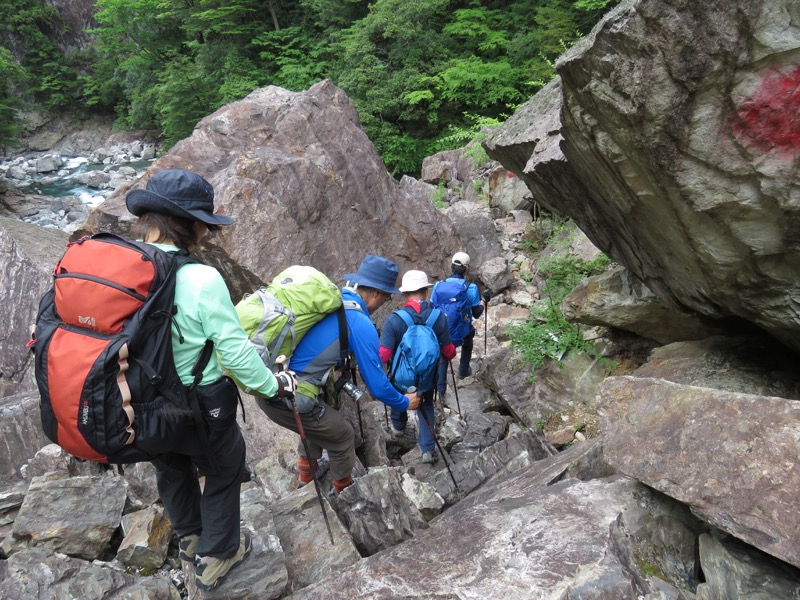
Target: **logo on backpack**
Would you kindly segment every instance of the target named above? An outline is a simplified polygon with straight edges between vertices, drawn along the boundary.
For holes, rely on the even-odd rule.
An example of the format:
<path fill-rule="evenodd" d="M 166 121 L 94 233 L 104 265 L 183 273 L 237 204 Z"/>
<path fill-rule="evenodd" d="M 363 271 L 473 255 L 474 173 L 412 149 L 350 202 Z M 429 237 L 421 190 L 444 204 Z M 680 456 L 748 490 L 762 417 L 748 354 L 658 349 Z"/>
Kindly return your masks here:
<path fill-rule="evenodd" d="M 88 326 L 92 328 L 96 328 L 96 321 L 94 317 L 90 316 L 78 316 L 77 320 L 79 324 Z"/>
<path fill-rule="evenodd" d="M 410 387 L 415 386 L 418 392 L 423 393 L 433 388 L 440 355 L 440 346 L 433 327 L 441 313 L 439 309 L 434 308 L 426 320 L 421 322 L 421 317 L 414 315 L 403 309 L 396 310 L 395 314 L 401 317 L 407 326 L 393 358 L 391 368 L 391 378 L 393 383 L 404 394 Z"/>
<path fill-rule="evenodd" d="M 43 429 L 48 438 L 79 458 L 98 462 L 129 463 L 149 460 L 163 452 L 191 413 L 189 401 L 174 365 L 171 341 L 172 318 L 174 306 L 175 273 L 181 265 L 193 260 L 187 255 L 173 255 L 148 244 L 126 240 L 113 234 L 101 233 L 70 244 L 54 270 L 54 287 L 40 299 L 35 332 L 35 375 L 41 398 L 41 415 Z"/>
<path fill-rule="evenodd" d="M 431 303 L 442 311 L 447 317 L 452 342 L 457 347 L 461 346 L 465 337 L 471 333 L 471 307 L 467 293 L 466 282 L 445 280 L 437 283 L 432 292 Z"/>

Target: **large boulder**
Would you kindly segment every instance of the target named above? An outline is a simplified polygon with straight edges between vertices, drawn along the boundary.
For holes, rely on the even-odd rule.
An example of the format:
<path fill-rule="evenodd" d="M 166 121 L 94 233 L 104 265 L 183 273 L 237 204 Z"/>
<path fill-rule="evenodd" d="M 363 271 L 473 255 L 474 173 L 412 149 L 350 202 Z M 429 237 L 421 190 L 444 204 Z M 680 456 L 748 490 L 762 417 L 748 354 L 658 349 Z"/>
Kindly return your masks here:
<path fill-rule="evenodd" d="M 800 314 L 796 311 L 798 250 L 795 222 L 798 218 L 798 144 L 797 97 L 791 95 L 800 81 L 800 4 L 791 0 L 734 0 L 722 3 L 692 3 L 679 0 L 632 0 L 620 4 L 583 40 L 557 61 L 558 80 L 551 83 L 485 142 L 488 153 L 525 180 L 539 204 L 572 217 L 600 249 L 627 268 L 662 299 L 713 318 L 739 316 L 754 323 L 793 348 L 800 351 Z"/>
<path fill-rule="evenodd" d="M 365 254 L 379 254 L 396 261 L 403 271 L 414 267 L 436 274 L 444 258 L 460 248 L 451 222 L 433 206 L 427 193 L 413 194 L 413 188 L 402 186 L 388 174 L 375 148 L 361 128 L 354 105 L 342 91 L 326 80 L 299 94 L 275 86 L 256 90 L 239 102 L 232 103 L 203 119 L 190 137 L 178 143 L 149 169 L 149 174 L 168 168 L 188 168 L 206 177 L 215 187 L 217 209 L 237 219 L 235 225 L 220 232 L 214 240 L 236 263 L 265 282 L 287 266 L 298 263 L 314 265 L 341 284 L 343 274 L 355 272 Z M 128 189 L 120 188 L 89 217 L 88 228 L 125 230 L 131 219 L 124 206 L 124 196 Z M 145 186 L 143 179 L 135 187 Z"/>
<path fill-rule="evenodd" d="M 68 236 L 58 230 L 42 228 L 12 219 L 0 217 L 0 304 L 4 307 L 0 314 L 0 398 L 36 389 L 33 373 L 33 354 L 26 348 L 36 319 L 39 298 L 52 286 L 52 273 L 54 265 L 64 252 Z"/>
<path fill-rule="evenodd" d="M 693 513 L 715 526 L 787 563 L 800 567 L 800 547 L 796 544 L 800 533 L 796 516 L 800 507 L 796 491 L 800 482 L 800 473 L 796 467 L 800 457 L 797 442 L 800 432 L 800 403 L 782 398 L 754 395 L 673 383 L 665 380 L 640 377 L 609 377 L 600 387 L 599 398 L 605 442 L 605 459 L 620 471 L 690 506 Z"/>

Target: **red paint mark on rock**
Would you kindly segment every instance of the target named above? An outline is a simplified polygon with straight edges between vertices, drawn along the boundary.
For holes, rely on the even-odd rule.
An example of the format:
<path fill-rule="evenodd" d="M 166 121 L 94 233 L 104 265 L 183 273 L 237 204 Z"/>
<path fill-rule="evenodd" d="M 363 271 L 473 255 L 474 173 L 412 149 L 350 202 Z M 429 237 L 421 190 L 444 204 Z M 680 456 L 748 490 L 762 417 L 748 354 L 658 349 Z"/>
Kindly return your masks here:
<path fill-rule="evenodd" d="M 800 66 L 796 66 L 789 71 L 771 74 L 763 78 L 759 87 L 755 94 L 743 102 L 738 109 L 739 121 L 734 124 L 734 132 L 751 144 L 763 150 L 775 150 L 793 152 L 800 152 Z"/>

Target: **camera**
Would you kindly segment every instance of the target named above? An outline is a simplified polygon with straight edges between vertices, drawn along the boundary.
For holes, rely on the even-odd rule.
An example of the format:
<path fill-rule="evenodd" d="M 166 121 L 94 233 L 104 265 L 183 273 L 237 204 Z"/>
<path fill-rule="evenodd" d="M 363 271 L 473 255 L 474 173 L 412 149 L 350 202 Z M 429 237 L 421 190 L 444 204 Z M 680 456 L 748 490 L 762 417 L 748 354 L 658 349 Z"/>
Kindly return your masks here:
<path fill-rule="evenodd" d="M 354 401 L 358 402 L 363 395 L 364 395 L 364 391 L 360 389 L 351 381 L 347 381 L 341 389 L 349 395 Z"/>

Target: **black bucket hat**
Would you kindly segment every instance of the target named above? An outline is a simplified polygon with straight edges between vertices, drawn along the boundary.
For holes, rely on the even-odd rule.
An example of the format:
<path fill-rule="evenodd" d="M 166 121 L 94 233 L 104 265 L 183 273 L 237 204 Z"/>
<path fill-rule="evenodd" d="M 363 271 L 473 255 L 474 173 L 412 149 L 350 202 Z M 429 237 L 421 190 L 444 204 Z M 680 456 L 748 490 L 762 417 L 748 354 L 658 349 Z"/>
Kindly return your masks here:
<path fill-rule="evenodd" d="M 131 190 L 126 197 L 126 207 L 134 216 L 140 216 L 147 211 L 171 215 L 211 225 L 230 225 L 235 221 L 232 217 L 214 214 L 214 190 L 210 183 L 198 174 L 182 169 L 169 169 L 153 175 L 148 182 L 145 189 Z"/>
<path fill-rule="evenodd" d="M 395 287 L 397 278 L 399 274 L 399 268 L 397 264 L 389 260 L 382 257 L 371 255 L 367 255 L 363 260 L 356 274 L 345 274 L 344 279 L 348 282 L 374 288 L 390 294 L 397 294 L 401 293 L 399 289 Z"/>

